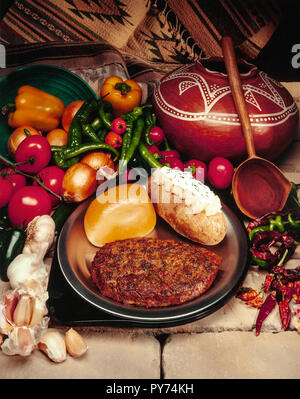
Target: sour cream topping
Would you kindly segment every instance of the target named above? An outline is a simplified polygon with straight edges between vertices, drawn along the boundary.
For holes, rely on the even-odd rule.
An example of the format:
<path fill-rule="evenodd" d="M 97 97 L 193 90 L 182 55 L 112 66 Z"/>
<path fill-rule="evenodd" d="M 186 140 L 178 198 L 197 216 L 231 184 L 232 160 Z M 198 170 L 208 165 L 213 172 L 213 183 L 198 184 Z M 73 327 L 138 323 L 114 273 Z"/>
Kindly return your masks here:
<path fill-rule="evenodd" d="M 207 216 L 211 216 L 221 211 L 222 207 L 219 197 L 213 193 L 211 189 L 200 181 L 195 179 L 190 171 L 181 171 L 164 166 L 164 167 L 156 169 L 152 175 L 153 184 L 155 184 L 163 187 L 163 196 L 160 200 L 165 203 L 170 201 L 170 192 L 175 196 L 174 202 L 178 203 L 185 202 L 185 204 L 188 208 L 188 212 L 194 214 L 205 212 Z"/>

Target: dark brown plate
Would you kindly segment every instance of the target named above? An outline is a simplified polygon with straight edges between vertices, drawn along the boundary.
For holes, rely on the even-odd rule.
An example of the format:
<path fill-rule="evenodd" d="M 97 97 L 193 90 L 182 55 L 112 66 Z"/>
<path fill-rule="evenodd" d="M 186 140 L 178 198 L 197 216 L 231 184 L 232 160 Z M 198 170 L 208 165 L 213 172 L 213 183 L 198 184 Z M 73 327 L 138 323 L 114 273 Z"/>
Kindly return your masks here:
<path fill-rule="evenodd" d="M 227 236 L 218 246 L 206 247 L 221 256 L 223 260 L 221 267 L 213 284 L 208 291 L 199 297 L 183 304 L 174 306 L 148 309 L 130 305 L 121 304 L 101 295 L 91 281 L 89 269 L 92 261 L 98 249 L 87 240 L 83 225 L 83 218 L 90 201 L 90 199 L 80 205 L 67 220 L 59 236 L 57 246 L 57 257 L 63 275 L 75 292 L 88 303 L 113 317 L 124 319 L 132 323 L 147 326 L 161 326 L 183 324 L 203 317 L 215 311 L 225 304 L 234 294 L 244 278 L 249 264 L 249 244 L 247 235 L 243 224 L 237 216 L 223 203 L 223 208 L 227 224 Z M 157 225 L 149 236 L 164 239 L 186 240 L 178 234 L 165 222 L 158 218 Z"/>

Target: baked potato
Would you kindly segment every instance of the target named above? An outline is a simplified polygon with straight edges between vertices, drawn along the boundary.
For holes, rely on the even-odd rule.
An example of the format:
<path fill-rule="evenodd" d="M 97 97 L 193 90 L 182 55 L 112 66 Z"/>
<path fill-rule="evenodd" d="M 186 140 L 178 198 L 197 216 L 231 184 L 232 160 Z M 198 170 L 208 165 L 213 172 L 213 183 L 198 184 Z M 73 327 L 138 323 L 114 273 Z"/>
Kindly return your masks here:
<path fill-rule="evenodd" d="M 201 244 L 211 246 L 219 244 L 225 238 L 227 231 L 227 226 L 220 200 L 209 188 L 200 182 L 194 180 L 190 180 L 190 172 L 183 172 L 164 167 L 156 170 L 149 179 L 148 184 L 148 191 L 152 202 L 158 215 L 166 221 L 176 232 L 193 241 Z M 198 194 L 196 189 L 200 189 Z"/>

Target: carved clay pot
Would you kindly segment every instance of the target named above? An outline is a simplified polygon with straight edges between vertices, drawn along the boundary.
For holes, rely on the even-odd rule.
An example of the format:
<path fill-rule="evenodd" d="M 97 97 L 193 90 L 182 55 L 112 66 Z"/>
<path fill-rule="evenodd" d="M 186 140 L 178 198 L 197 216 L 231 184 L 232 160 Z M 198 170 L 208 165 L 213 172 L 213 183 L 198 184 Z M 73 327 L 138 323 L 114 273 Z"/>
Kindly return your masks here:
<path fill-rule="evenodd" d="M 239 162 L 247 158 L 246 148 L 238 116 L 234 104 L 224 64 L 222 58 L 207 58 L 193 64 L 182 67 L 168 74 L 157 84 L 153 94 L 153 103 L 159 122 L 171 144 L 189 159 L 196 159 L 208 161 L 217 156 L 224 156 L 235 162 Z M 290 93 L 278 82 L 264 72 L 258 70 L 256 66 L 244 60 L 238 61 L 242 84 L 252 126 L 256 151 L 258 156 L 272 160 L 278 158 L 287 148 L 294 139 L 298 124 L 299 111 Z"/>

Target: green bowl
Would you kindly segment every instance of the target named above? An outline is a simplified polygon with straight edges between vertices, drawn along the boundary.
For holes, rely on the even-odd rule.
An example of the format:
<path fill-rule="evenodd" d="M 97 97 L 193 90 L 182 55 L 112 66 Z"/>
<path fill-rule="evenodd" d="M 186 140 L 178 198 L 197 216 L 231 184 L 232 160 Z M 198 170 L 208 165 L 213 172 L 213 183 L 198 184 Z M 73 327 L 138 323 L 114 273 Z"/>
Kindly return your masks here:
<path fill-rule="evenodd" d="M 91 98 L 97 98 L 96 94 L 86 82 L 80 77 L 64 68 L 48 65 L 33 65 L 23 67 L 15 70 L 9 73 L 0 79 L 0 108 L 5 104 L 14 102 L 19 87 L 25 85 L 30 85 L 49 93 L 61 99 L 66 106 L 73 101 L 78 100 L 87 100 Z M 0 115 L 0 156 L 8 159 L 7 148 L 7 141 L 13 129 L 8 126 L 7 121 L 7 117 Z"/>

